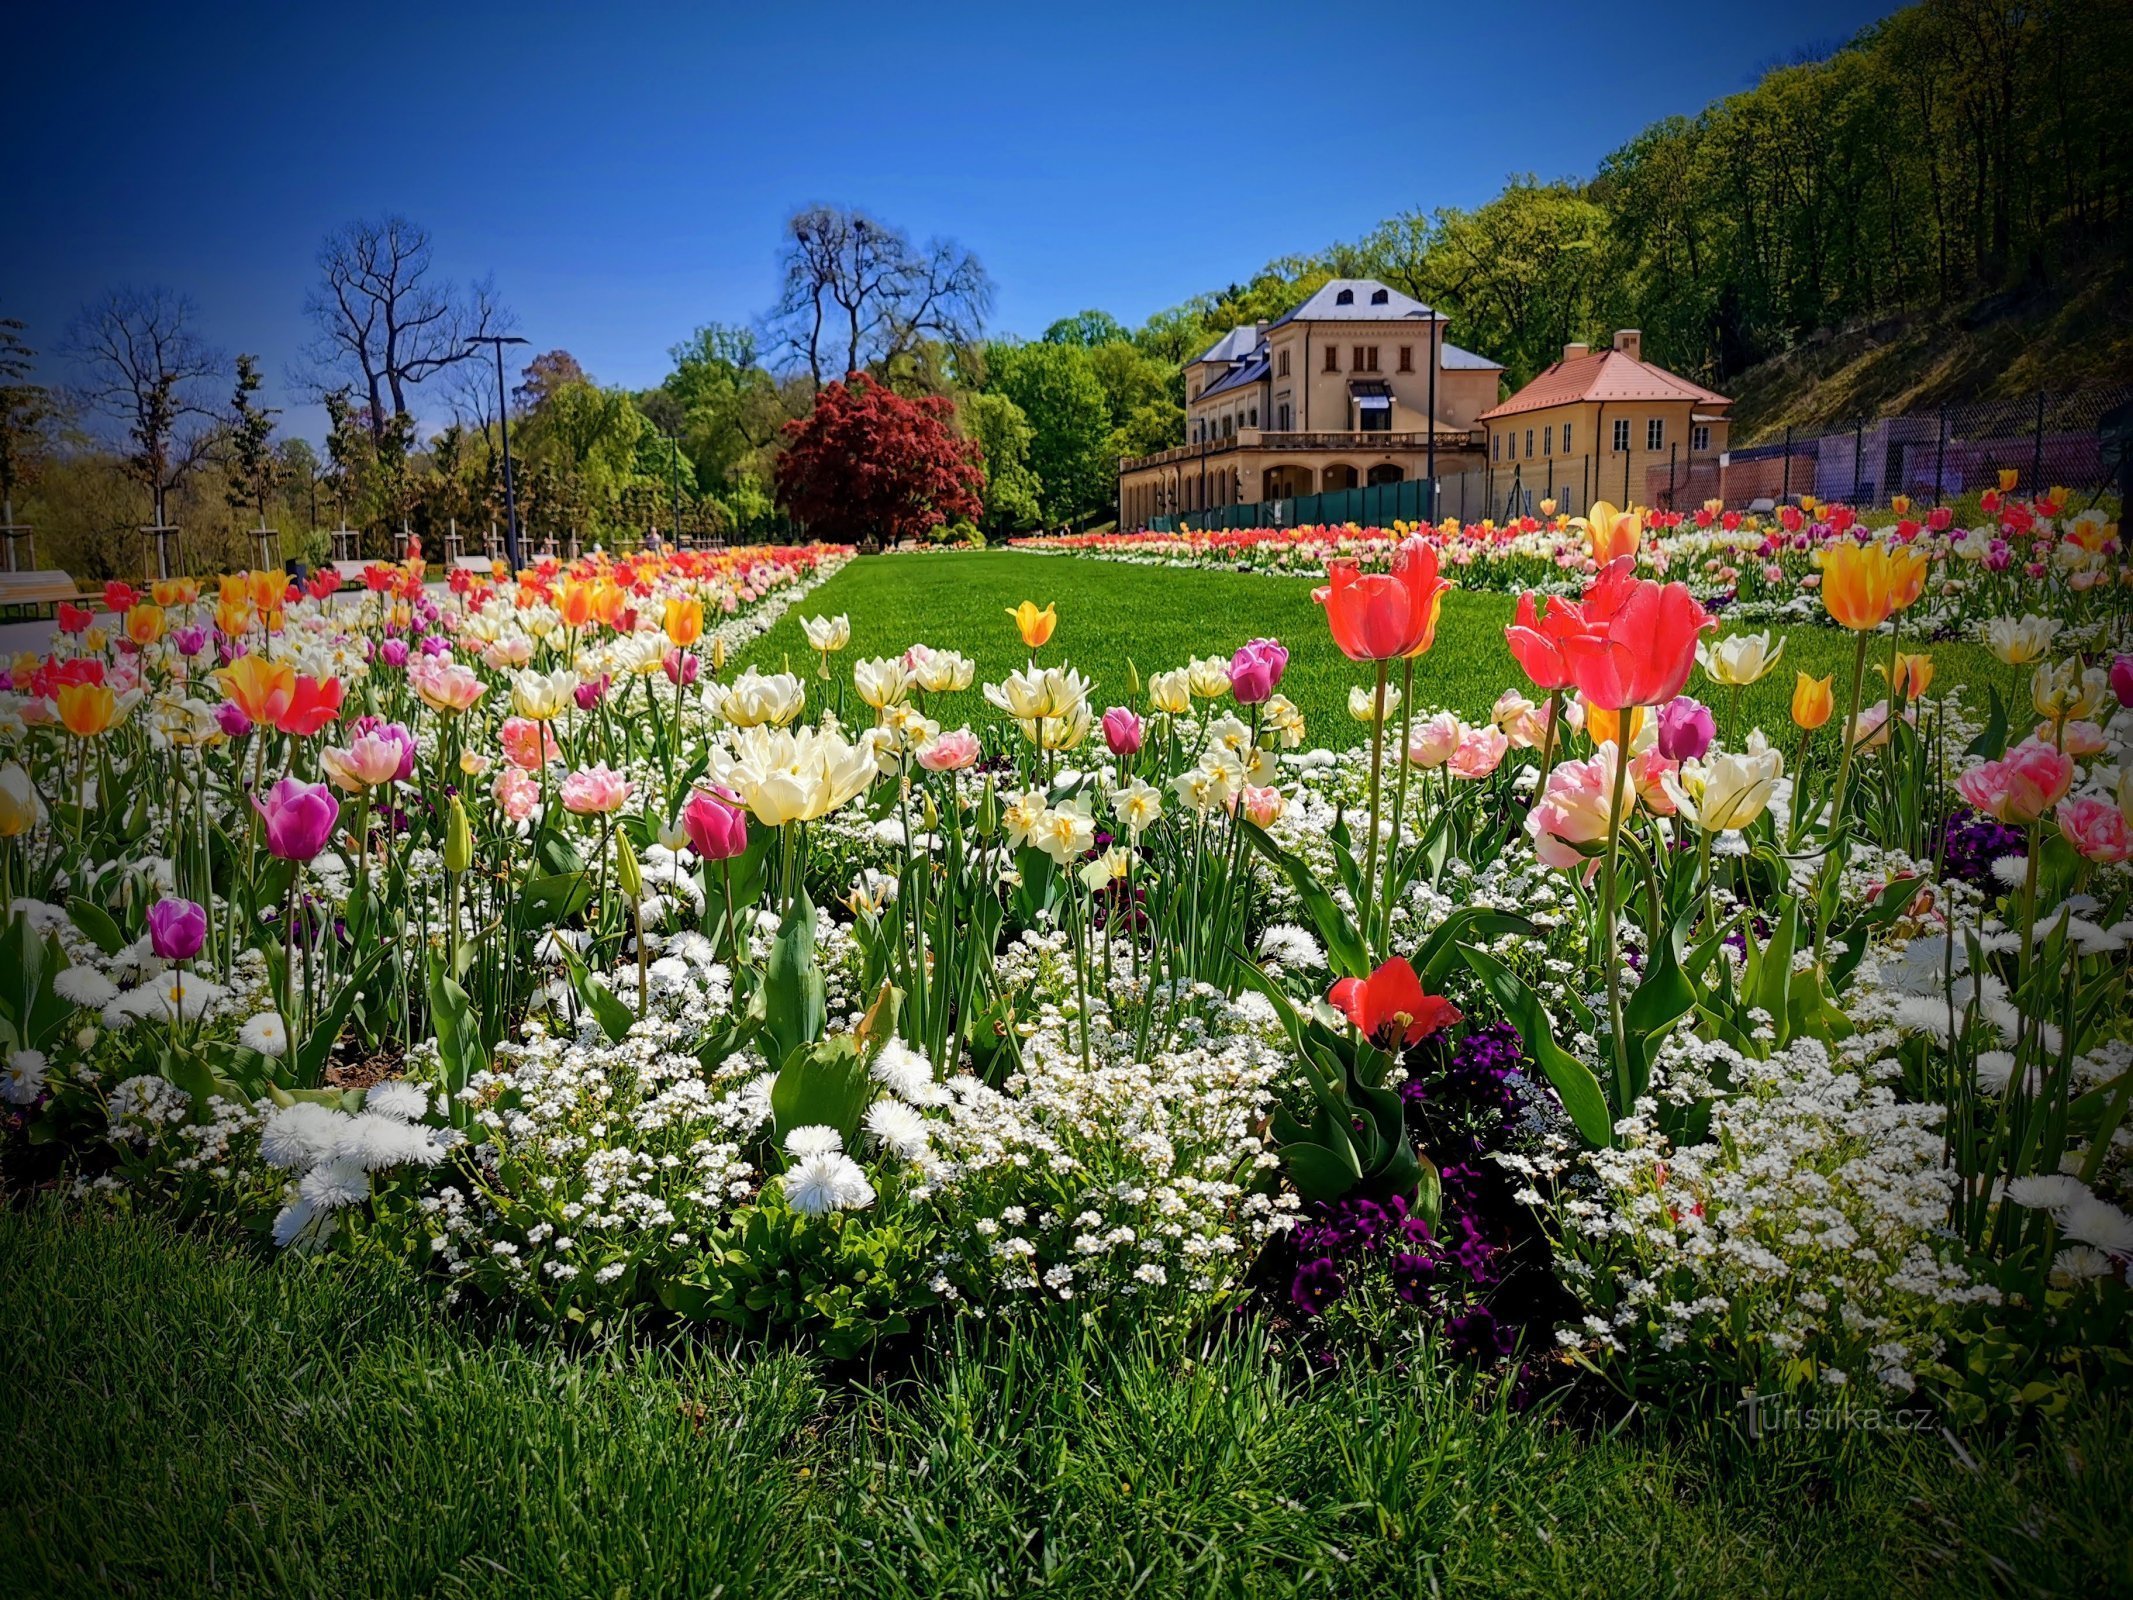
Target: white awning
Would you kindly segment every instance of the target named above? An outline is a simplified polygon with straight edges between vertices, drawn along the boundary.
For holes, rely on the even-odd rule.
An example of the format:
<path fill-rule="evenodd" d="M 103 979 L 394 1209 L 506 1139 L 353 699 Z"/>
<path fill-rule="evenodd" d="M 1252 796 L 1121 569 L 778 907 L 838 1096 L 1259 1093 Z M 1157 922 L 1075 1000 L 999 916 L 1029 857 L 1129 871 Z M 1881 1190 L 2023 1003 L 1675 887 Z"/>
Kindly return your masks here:
<path fill-rule="evenodd" d="M 1390 410 L 1392 402 L 1388 395 L 1356 395 L 1352 397 L 1355 405 L 1359 410 Z"/>

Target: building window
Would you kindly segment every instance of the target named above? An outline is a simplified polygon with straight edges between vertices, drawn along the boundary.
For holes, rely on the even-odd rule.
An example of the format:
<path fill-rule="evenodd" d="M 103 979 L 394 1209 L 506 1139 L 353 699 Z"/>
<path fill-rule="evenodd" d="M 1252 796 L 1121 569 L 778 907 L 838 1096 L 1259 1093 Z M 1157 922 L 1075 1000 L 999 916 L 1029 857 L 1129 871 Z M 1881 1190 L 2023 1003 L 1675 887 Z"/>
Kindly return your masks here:
<path fill-rule="evenodd" d="M 1691 445 L 1693 454 L 1707 452 L 1710 447 L 1710 427 L 1704 424 L 1692 425 Z"/>
<path fill-rule="evenodd" d="M 1398 346 L 1398 371 L 1405 373 L 1413 372 L 1412 353 L 1412 347 L 1407 345 Z"/>
<path fill-rule="evenodd" d="M 1353 349 L 1351 370 L 1359 372 L 1375 372 L 1379 370 L 1378 351 L 1377 347 L 1356 346 Z"/>
<path fill-rule="evenodd" d="M 1278 354 L 1278 376 L 1285 377 L 1290 376 L 1290 351 L 1284 347 Z"/>
<path fill-rule="evenodd" d="M 1340 305 L 1352 305 L 1354 301 L 1353 291 L 1345 288 L 1337 292 L 1336 303 Z"/>
<path fill-rule="evenodd" d="M 1613 450 L 1626 453 L 1630 447 L 1630 421 L 1625 418 L 1619 418 L 1614 421 L 1613 432 Z"/>
<path fill-rule="evenodd" d="M 1339 371 L 1337 346 L 1327 345 L 1325 352 L 1325 361 L 1324 370 L 1328 372 L 1335 372 Z"/>
<path fill-rule="evenodd" d="M 1277 431 L 1291 431 L 1292 415 L 1291 407 L 1288 402 L 1283 402 L 1278 409 Z"/>
<path fill-rule="evenodd" d="M 1362 409 L 1359 414 L 1359 431 L 1390 431 L 1392 419 L 1391 409 L 1387 406 Z"/>
<path fill-rule="evenodd" d="M 1249 412 L 1249 419 L 1248 426 L 1255 428 L 1259 426 L 1259 415 L 1257 407 L 1253 406 Z"/>
<path fill-rule="evenodd" d="M 1554 453 L 1554 429 L 1552 425 L 1543 428 L 1543 454 L 1552 457 Z"/>
<path fill-rule="evenodd" d="M 1502 435 L 1492 435 L 1491 442 L 1491 448 L 1492 460 L 1501 461 L 1501 455 Z"/>
<path fill-rule="evenodd" d="M 1535 430 L 1527 428 L 1525 439 L 1525 453 L 1529 460 L 1535 455 Z"/>
<path fill-rule="evenodd" d="M 1562 426 L 1562 449 L 1565 456 L 1572 452 L 1572 427 L 1567 423 Z"/>
<path fill-rule="evenodd" d="M 1370 302 L 1374 305 L 1385 305 L 1389 303 L 1389 291 L 1381 287 L 1373 291 Z"/>
<path fill-rule="evenodd" d="M 1664 424 L 1662 418 L 1650 418 L 1647 423 L 1647 450 L 1657 451 L 1664 448 Z"/>

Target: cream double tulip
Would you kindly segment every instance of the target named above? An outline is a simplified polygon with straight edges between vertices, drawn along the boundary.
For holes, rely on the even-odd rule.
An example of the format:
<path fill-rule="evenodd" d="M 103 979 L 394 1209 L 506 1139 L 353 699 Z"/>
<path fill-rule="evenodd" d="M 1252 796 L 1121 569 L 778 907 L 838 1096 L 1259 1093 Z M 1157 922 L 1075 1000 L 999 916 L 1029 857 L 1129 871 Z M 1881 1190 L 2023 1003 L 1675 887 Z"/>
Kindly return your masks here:
<path fill-rule="evenodd" d="M 1183 715 L 1189 711 L 1191 698 L 1190 673 L 1186 668 L 1152 674 L 1147 685 L 1151 710 L 1171 716 Z"/>
<path fill-rule="evenodd" d="M 738 729 L 724 749 L 714 749 L 709 769 L 712 780 L 733 794 L 758 820 L 771 827 L 819 819 L 850 801 L 873 783 L 878 771 L 873 751 L 864 740 L 856 745 L 831 732 L 815 729 L 794 730 L 756 725 Z"/>
<path fill-rule="evenodd" d="M 974 680 L 975 664 L 971 659 L 953 651 L 942 650 L 928 652 L 912 669 L 914 681 L 921 690 L 928 693 L 958 692 L 970 688 Z"/>
<path fill-rule="evenodd" d="M 854 686 L 863 702 L 878 711 L 901 704 L 907 697 L 912 686 L 912 677 L 901 658 L 884 657 L 857 661 L 854 667 Z"/>
<path fill-rule="evenodd" d="M 1201 698 L 1218 698 L 1228 693 L 1231 687 L 1230 663 L 1218 657 L 1192 659 L 1185 670 L 1191 694 Z"/>
<path fill-rule="evenodd" d="M 1001 683 L 984 686 L 985 700 L 1022 722 L 1071 716 L 1078 709 L 1085 711 L 1089 680 L 1069 667 L 1040 668 L 1033 662 L 1026 671 L 1012 673 Z"/>
<path fill-rule="evenodd" d="M 1986 623 L 1983 632 L 1984 641 L 1996 658 L 2008 665 L 2025 665 L 2038 659 L 2050 648 L 2060 628 L 2055 620 L 2032 614 L 2026 614 L 2018 619 L 2003 617 L 1995 618 Z"/>
<path fill-rule="evenodd" d="M 1708 833 L 1738 832 L 1748 827 L 1767 810 L 1784 769 L 1783 759 L 1758 730 L 1750 735 L 1745 751 L 1720 753 L 1705 761 L 1684 761 L 1677 773 L 1663 773 L 1662 784 L 1680 814 Z"/>
<path fill-rule="evenodd" d="M 2099 667 L 2084 667 L 2080 659 L 2071 657 L 2055 665 L 2047 664 L 2037 666 L 2031 681 L 2033 703 L 2039 715 L 2053 720 L 2078 721 L 2092 718 L 2101 707 L 2113 698 L 2106 669 Z"/>
<path fill-rule="evenodd" d="M 705 691 L 705 703 L 731 727 L 742 729 L 767 726 L 783 728 L 797 719 L 805 704 L 805 687 L 797 675 L 786 673 L 764 675 L 751 666 L 730 685 L 709 684 Z"/>
<path fill-rule="evenodd" d="M 18 837 L 35 826 L 39 818 L 40 808 L 37 792 L 25 769 L 17 763 L 10 762 L 0 769 L 0 838 Z"/>
<path fill-rule="evenodd" d="M 558 668 L 546 673 L 528 669 L 513 673 L 511 697 L 514 712 L 530 720 L 545 721 L 557 717 L 572 704 L 578 681 L 575 672 L 568 668 Z"/>
<path fill-rule="evenodd" d="M 851 624 L 848 616 L 841 614 L 834 617 L 820 616 L 802 619 L 801 626 L 808 645 L 818 652 L 825 654 L 840 651 L 849 645 L 851 637 Z"/>
<path fill-rule="evenodd" d="M 1759 634 L 1744 634 L 1717 641 L 1706 641 L 1697 647 L 1697 657 L 1705 673 L 1713 682 L 1726 687 L 1741 688 L 1752 685 L 1773 668 L 1784 653 L 1782 640 L 1772 649 L 1772 637 L 1767 631 Z"/>

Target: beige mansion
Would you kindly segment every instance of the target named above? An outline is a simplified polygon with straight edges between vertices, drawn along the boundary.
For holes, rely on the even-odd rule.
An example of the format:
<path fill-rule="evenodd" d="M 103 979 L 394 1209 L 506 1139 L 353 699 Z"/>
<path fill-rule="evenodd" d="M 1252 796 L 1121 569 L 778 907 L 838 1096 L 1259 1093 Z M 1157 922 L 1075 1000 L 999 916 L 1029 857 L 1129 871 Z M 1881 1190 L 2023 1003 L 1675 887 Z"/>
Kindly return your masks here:
<path fill-rule="evenodd" d="M 1487 437 L 1479 418 L 1497 404 L 1502 366 L 1447 341 L 1445 319 L 1420 302 L 1371 279 L 1334 279 L 1275 322 L 1237 327 L 1186 367 L 1186 440 L 1180 446 L 1119 462 L 1118 507 L 1121 527 L 1145 526 L 1155 516 L 1181 516 L 1225 506 L 1424 478 L 1432 430 L 1439 476 L 1482 465 Z M 1435 368 L 1435 415 L 1430 412 L 1431 367 Z"/>

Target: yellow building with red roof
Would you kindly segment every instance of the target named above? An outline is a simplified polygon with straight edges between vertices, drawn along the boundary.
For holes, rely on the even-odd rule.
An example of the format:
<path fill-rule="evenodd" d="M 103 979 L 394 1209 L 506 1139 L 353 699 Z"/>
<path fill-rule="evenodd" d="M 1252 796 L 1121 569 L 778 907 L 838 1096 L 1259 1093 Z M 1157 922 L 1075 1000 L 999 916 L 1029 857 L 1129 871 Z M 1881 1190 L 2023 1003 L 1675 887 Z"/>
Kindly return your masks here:
<path fill-rule="evenodd" d="M 1617 330 L 1610 347 L 1596 352 L 1583 343 L 1566 344 L 1562 358 L 1475 421 L 1487 431 L 1488 478 L 1496 491 L 1515 481 L 1534 497 L 1559 484 L 1582 498 L 1651 505 L 1685 505 L 1690 484 L 1707 493 L 1727 443 L 1731 399 L 1643 359 L 1639 330 Z"/>

